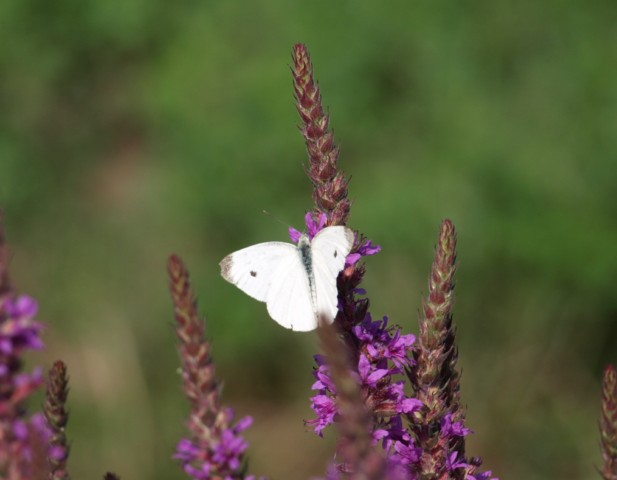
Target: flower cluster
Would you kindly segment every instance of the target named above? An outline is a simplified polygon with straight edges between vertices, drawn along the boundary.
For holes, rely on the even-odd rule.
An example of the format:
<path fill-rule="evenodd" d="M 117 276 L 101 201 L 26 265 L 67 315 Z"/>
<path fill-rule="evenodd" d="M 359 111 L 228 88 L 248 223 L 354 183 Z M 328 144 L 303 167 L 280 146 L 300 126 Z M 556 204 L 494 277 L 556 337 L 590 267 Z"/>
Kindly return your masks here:
<path fill-rule="evenodd" d="M 172 255 L 168 261 L 169 284 L 174 307 L 179 352 L 182 363 L 182 376 L 185 394 L 192 406 L 187 425 L 191 437 L 179 440 L 174 458 L 180 461 L 183 469 L 193 480 L 219 479 L 230 480 L 255 478 L 244 476 L 244 455 L 248 445 L 240 434 L 252 424 L 252 417 L 246 417 L 234 423 L 234 411 L 230 408 L 222 408 L 220 404 L 221 387 L 216 378 L 210 350 L 210 344 L 205 337 L 205 325 L 198 315 L 195 297 L 191 287 L 188 272 L 179 257 Z"/>
<path fill-rule="evenodd" d="M 19 480 L 44 478 L 47 474 L 46 460 L 50 433 L 42 414 L 35 414 L 28 418 L 24 401 L 43 384 L 42 369 L 36 368 L 31 372 L 23 372 L 23 356 L 27 351 L 43 349 L 43 344 L 40 336 L 43 325 L 35 320 L 38 308 L 37 301 L 26 295 L 16 296 L 9 283 L 8 266 L 9 252 L 4 240 L 3 219 L 0 210 L 0 478 L 7 478 Z"/>
<path fill-rule="evenodd" d="M 22 372 L 22 355 L 29 350 L 39 350 L 44 347 L 40 337 L 43 326 L 34 319 L 38 308 L 36 301 L 30 297 L 24 295 L 16 297 L 10 293 L 0 298 L 0 472 L 11 472 L 19 478 L 29 478 L 37 467 L 44 461 L 45 449 L 37 447 L 45 445 L 49 436 L 43 417 L 39 414 L 26 418 L 24 404 L 25 399 L 41 386 L 43 382 L 42 369 L 36 368 L 31 372 Z"/>
<path fill-rule="evenodd" d="M 243 457 L 248 444 L 240 434 L 252 425 L 252 417 L 246 416 L 231 427 L 226 427 L 212 433 L 212 438 L 206 441 L 183 439 L 178 443 L 174 457 L 181 462 L 184 471 L 192 478 L 198 480 L 204 480 L 212 478 L 222 472 L 237 472 L 241 470 Z M 223 414 L 228 420 L 228 425 L 233 423 L 233 412 L 229 409 Z M 229 480 L 236 478 L 232 473 L 228 473 L 222 478 Z M 256 478 L 253 476 L 243 477 L 248 480 Z"/>
<path fill-rule="evenodd" d="M 374 442 L 381 441 L 393 477 L 412 478 L 473 478 L 480 461 L 466 461 L 464 437 L 470 432 L 464 426 L 464 411 L 460 405 L 459 382 L 460 375 L 456 367 L 457 355 L 451 312 L 456 239 L 451 221 L 442 223 L 439 246 L 431 275 L 429 299 L 424 303 L 424 317 L 420 319 L 420 342 L 416 347 L 414 335 L 402 335 L 398 327 L 389 327 L 387 318 L 374 322 L 368 310 L 369 301 L 360 285 L 365 272 L 365 265 L 358 261 L 364 256 L 376 254 L 381 248 L 362 236 L 356 234 L 356 241 L 337 282 L 339 293 L 339 313 L 335 319 L 342 337 L 353 359 L 353 374 L 360 386 L 361 395 L 367 410 L 374 417 L 371 434 Z M 323 226 L 346 224 L 351 205 L 347 195 L 347 179 L 337 165 L 339 152 L 329 128 L 329 119 L 321 103 L 321 93 L 313 77 L 313 68 L 305 45 L 294 46 L 292 58 L 296 106 L 303 124 L 301 130 L 305 139 L 309 160 L 308 175 L 313 185 L 314 211 L 305 218 L 309 236 L 314 236 Z M 336 379 L 331 376 L 331 359 L 316 355 L 317 367 L 314 373 L 317 380 L 313 386 L 317 393 L 310 401 L 317 418 L 306 421 L 320 437 L 325 428 L 343 416 Z M 405 373 L 415 396 L 410 398 L 404 394 L 405 382 L 398 376 Z M 299 233 L 292 229 L 289 233 L 295 241 Z M 342 455 L 356 456 L 352 450 L 347 449 Z"/>
<path fill-rule="evenodd" d="M 415 337 L 410 334 L 401 336 L 400 329 L 388 326 L 387 317 L 380 321 L 372 321 L 368 313 L 365 321 L 352 329 L 359 346 L 359 355 L 356 366 L 357 370 L 357 379 L 361 387 L 363 397 L 367 406 L 379 420 L 373 433 L 375 439 L 381 440 L 389 437 L 392 429 L 392 433 L 396 431 L 396 423 L 402 414 L 409 414 L 420 407 L 421 403 L 416 399 L 408 397 L 404 394 L 404 381 L 394 381 L 397 375 L 402 374 L 405 367 L 410 367 L 412 363 L 411 354 Z M 315 355 L 317 366 L 314 372 L 316 381 L 311 388 L 318 392 L 310 401 L 317 418 L 306 421 L 320 437 L 325 427 L 334 423 L 336 414 L 336 388 L 330 377 L 327 359 L 320 355 Z"/>

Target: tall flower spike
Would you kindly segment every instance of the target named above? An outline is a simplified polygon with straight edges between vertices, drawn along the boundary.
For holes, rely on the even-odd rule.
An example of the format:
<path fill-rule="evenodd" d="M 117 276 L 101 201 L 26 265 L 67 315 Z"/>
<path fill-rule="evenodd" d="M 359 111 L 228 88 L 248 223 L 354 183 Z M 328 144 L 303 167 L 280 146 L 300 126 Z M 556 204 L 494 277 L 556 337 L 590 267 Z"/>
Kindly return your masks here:
<path fill-rule="evenodd" d="M 69 451 L 65 431 L 68 420 L 68 414 L 65 407 L 68 394 L 68 380 L 66 366 L 62 361 L 56 361 L 49 372 L 44 411 L 51 432 L 50 447 L 48 458 L 50 469 L 49 480 L 70 480 L 66 467 Z"/>
<path fill-rule="evenodd" d="M 329 128 L 329 116 L 322 107 L 320 91 L 313 78 L 313 69 L 308 51 L 304 44 L 295 44 L 292 55 L 293 63 L 292 69 L 296 106 L 302 120 L 301 131 L 305 139 L 309 160 L 308 175 L 313 184 L 313 200 L 317 210 L 316 214 L 323 212 L 327 217 L 327 225 L 345 225 L 349 216 L 350 203 L 347 197 L 347 187 L 348 181 L 343 173 L 337 169 L 339 150 L 334 143 L 334 137 Z"/>
<path fill-rule="evenodd" d="M 188 272 L 179 257 L 173 255 L 169 258 L 168 267 L 170 290 L 174 306 L 177 337 L 179 341 L 178 348 L 182 364 L 182 376 L 184 392 L 190 403 L 191 410 L 187 424 L 191 437 L 182 440 L 178 443 L 174 457 L 180 461 L 186 474 L 195 480 L 216 479 L 235 480 L 244 478 L 244 454 L 248 445 L 239 433 L 249 427 L 252 422 L 251 417 L 246 417 L 235 423 L 233 410 L 229 408 L 221 408 L 220 401 L 221 388 L 215 376 L 215 371 L 210 352 L 210 344 L 205 338 L 205 326 L 198 316 L 195 297 L 190 284 Z"/>
<path fill-rule="evenodd" d="M 444 220 L 441 225 L 438 243 L 429 280 L 429 290 L 427 298 L 423 300 L 422 314 L 419 320 L 419 333 L 414 357 L 417 363 L 416 368 L 407 371 L 417 397 L 425 406 L 411 418 L 413 429 L 422 452 L 420 460 L 420 467 L 422 475 L 443 475 L 448 469 L 446 465 L 451 446 L 462 458 L 464 445 L 457 438 L 445 438 L 441 431 L 441 423 L 446 416 L 457 412 L 456 420 L 461 421 L 463 415 L 458 402 L 459 376 L 455 368 L 457 352 L 454 340 L 455 332 L 452 322 L 453 289 L 454 285 L 456 237 L 454 227 L 450 220 Z"/>
<path fill-rule="evenodd" d="M 401 335 L 400 329 L 388 326 L 386 317 L 381 321 L 373 322 L 368 311 L 369 302 L 367 298 L 358 298 L 366 293 L 359 287 L 365 271 L 364 263 L 358 262 L 362 257 L 377 254 L 381 248 L 361 235 L 357 235 L 354 247 L 346 259 L 346 266 L 337 279 L 339 298 L 339 312 L 335 322 L 350 353 L 353 369 L 357 372 L 360 383 L 361 398 L 372 415 L 369 430 L 374 441 L 382 440 L 384 448 L 399 467 L 409 470 L 408 465 L 416 455 L 416 448 L 411 438 L 402 432 L 401 415 L 410 414 L 419 407 L 419 401 L 405 396 L 403 382 L 396 379 L 405 367 L 411 366 L 410 352 L 414 341 L 413 335 Z M 309 234 L 313 235 L 324 226 L 345 223 L 349 214 L 350 204 L 347 198 L 347 181 L 337 165 L 338 151 L 334 144 L 332 134 L 328 129 L 329 120 L 321 104 L 321 96 L 314 80 L 312 67 L 308 53 L 303 45 L 295 45 L 293 53 L 294 66 L 293 70 L 295 93 L 298 108 L 303 124 L 301 128 L 308 149 L 310 165 L 308 174 L 314 186 L 313 198 L 315 202 L 314 213 L 307 215 L 306 224 Z M 327 426 L 336 422 L 338 417 L 338 396 L 327 365 L 321 356 L 315 356 L 318 366 L 314 373 L 317 380 L 312 388 L 317 391 L 310 401 L 317 417 L 306 422 L 319 436 Z"/>
<path fill-rule="evenodd" d="M 26 350 L 39 349 L 43 346 L 40 336 L 42 325 L 34 320 L 37 310 L 37 304 L 32 298 L 25 296 L 16 297 L 10 286 L 8 274 L 8 250 L 4 242 L 4 235 L 2 223 L 2 213 L 0 210 L 0 477 L 13 480 L 38 479 L 40 472 L 39 466 L 44 465 L 46 455 L 39 447 L 47 443 L 45 426 L 39 422 L 40 417 L 26 418 L 25 399 L 41 386 L 43 381 L 40 368 L 31 373 L 23 372 L 23 355 Z"/>
<path fill-rule="evenodd" d="M 603 466 L 600 472 L 604 480 L 617 480 L 617 371 L 613 365 L 608 365 L 604 370 L 602 386 L 602 397 L 600 427 L 601 447 L 603 459 Z"/>
<path fill-rule="evenodd" d="M 327 321 L 322 321 L 318 331 L 319 337 L 329 370 L 330 375 L 337 393 L 337 409 L 341 418 L 338 423 L 340 435 L 338 451 L 344 462 L 336 467 L 340 473 L 346 474 L 349 480 L 379 480 L 385 478 L 385 470 L 386 466 L 384 458 L 375 451 L 371 444 L 372 417 L 366 406 L 359 387 L 357 378 L 352 374 L 350 352 L 338 337 L 336 324 L 329 325 Z"/>
<path fill-rule="evenodd" d="M 437 246 L 429 280 L 429 292 L 423 303 L 422 314 L 419 319 L 419 334 L 414 356 L 416 367 L 407 369 L 407 373 L 417 398 L 424 404 L 423 408 L 408 416 L 418 445 L 422 452 L 419 461 L 419 472 L 422 478 L 448 478 L 461 479 L 490 478 L 490 472 L 475 473 L 482 460 L 475 458 L 467 461 L 465 457 L 465 437 L 471 431 L 464 427 L 465 413 L 460 402 L 460 374 L 456 367 L 458 355 L 455 339 L 455 328 L 452 321 L 453 296 L 456 253 L 456 235 L 454 225 L 447 219 L 441 223 Z"/>
<path fill-rule="evenodd" d="M 313 185 L 313 199 L 315 207 L 312 216 L 307 223 L 308 229 L 313 224 L 326 226 L 347 224 L 351 205 L 348 196 L 346 175 L 337 166 L 339 150 L 335 145 L 333 134 L 329 127 L 329 115 L 324 112 L 320 90 L 314 78 L 311 60 L 305 45 L 295 44 L 292 54 L 293 63 L 292 71 L 296 104 L 302 122 L 300 129 L 305 140 L 309 159 L 308 175 Z M 349 347 L 354 351 L 357 347 L 350 333 L 353 326 L 363 321 L 368 309 L 368 299 L 356 299 L 357 289 L 364 275 L 364 264 L 358 263 L 359 257 L 376 254 L 380 250 L 379 246 L 372 245 L 369 239 L 357 235 L 354 247 L 350 255 L 345 269 L 339 276 L 338 287 L 341 300 L 339 308 L 341 314 L 337 318 Z M 321 221 L 324 214 L 325 222 Z"/>

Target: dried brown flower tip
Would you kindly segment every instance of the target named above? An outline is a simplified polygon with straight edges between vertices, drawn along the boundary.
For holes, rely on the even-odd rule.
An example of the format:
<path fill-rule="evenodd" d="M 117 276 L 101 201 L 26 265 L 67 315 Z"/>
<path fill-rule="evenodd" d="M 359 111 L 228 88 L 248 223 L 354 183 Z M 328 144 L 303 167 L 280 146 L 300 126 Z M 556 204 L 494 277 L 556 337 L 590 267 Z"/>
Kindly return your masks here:
<path fill-rule="evenodd" d="M 172 298 L 176 323 L 176 333 L 179 341 L 178 348 L 182 364 L 182 376 L 184 387 L 184 391 L 192 406 L 193 412 L 198 414 L 192 415 L 189 424 L 189 428 L 196 436 L 203 432 L 202 422 L 213 424 L 219 408 L 219 398 L 220 388 L 216 379 L 214 367 L 212 362 L 210 345 L 205 338 L 205 325 L 198 315 L 194 293 L 190 285 L 189 274 L 181 259 L 173 254 L 168 261 L 169 287 Z"/>
<path fill-rule="evenodd" d="M 329 127 L 329 115 L 325 113 L 322 104 L 320 90 L 313 78 L 313 69 L 308 51 L 304 44 L 295 44 L 292 54 L 293 64 L 292 70 L 296 105 L 302 121 L 300 129 L 305 139 L 309 160 L 309 165 L 307 173 L 313 184 L 313 199 L 317 212 L 324 212 L 327 217 L 327 225 L 342 225 L 346 224 L 351 204 L 347 198 L 347 188 L 348 182 L 343 172 L 339 171 L 337 164 L 339 151 L 334 142 L 333 134 Z"/>

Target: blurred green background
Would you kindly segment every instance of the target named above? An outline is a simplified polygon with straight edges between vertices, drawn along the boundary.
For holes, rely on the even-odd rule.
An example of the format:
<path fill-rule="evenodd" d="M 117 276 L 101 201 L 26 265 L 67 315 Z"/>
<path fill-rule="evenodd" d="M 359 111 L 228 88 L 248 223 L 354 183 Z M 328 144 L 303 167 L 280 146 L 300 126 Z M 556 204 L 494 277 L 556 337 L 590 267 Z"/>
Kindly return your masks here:
<path fill-rule="evenodd" d="M 333 450 L 333 435 L 321 440 L 305 431 L 315 335 L 286 332 L 267 318 L 265 308 L 219 278 L 218 263 L 226 253 L 259 241 L 286 240 L 286 228 L 260 213 L 263 208 L 299 228 L 310 203 L 310 185 L 301 168 L 306 158 L 292 96 L 290 53 L 294 42 L 307 43 L 342 152 L 340 165 L 352 178 L 349 191 L 354 202 L 350 224 L 384 247 L 378 256 L 369 258 L 365 283 L 375 316 L 387 315 L 413 333 L 441 218 L 452 218 L 459 233 L 459 271 L 455 312 L 469 425 L 477 433 L 469 439 L 469 454 L 478 455 L 503 479 L 592 479 L 600 460 L 597 429 L 601 369 L 608 362 L 617 362 L 617 165 L 617 2 L 605 1 L 372 1 L 254 2 L 131 0 L 3 0 L 0 4 L 0 200 L 13 253 L 11 268 L 14 285 L 39 299 L 48 350 L 30 357 L 30 366 L 64 358 L 71 372 L 71 470 L 74 478 L 96 478 L 109 469 L 130 480 L 184 478 L 170 456 L 183 428 L 187 405 L 180 392 L 165 266 L 168 254 L 179 253 L 188 264 L 214 346 L 215 361 L 225 384 L 225 401 L 256 420 L 249 432 L 251 471 L 278 479 L 320 475 Z"/>

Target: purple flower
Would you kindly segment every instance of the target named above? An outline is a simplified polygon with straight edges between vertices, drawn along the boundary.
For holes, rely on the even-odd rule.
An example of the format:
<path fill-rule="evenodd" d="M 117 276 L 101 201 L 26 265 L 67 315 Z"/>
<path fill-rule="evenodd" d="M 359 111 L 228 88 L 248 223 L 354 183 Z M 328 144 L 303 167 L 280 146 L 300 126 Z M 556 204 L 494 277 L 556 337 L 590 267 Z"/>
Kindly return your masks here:
<path fill-rule="evenodd" d="M 8 298 L 3 302 L 2 307 L 4 310 L 5 318 L 0 323 L 0 352 L 6 355 L 18 355 L 25 349 L 39 350 L 43 348 L 43 344 L 40 338 L 40 334 L 42 329 L 42 324 L 33 320 L 38 308 L 36 301 L 27 296 L 21 296 L 16 299 Z"/>
<path fill-rule="evenodd" d="M 406 415 L 422 407 L 422 403 L 417 399 L 405 396 L 403 381 L 397 381 L 393 378 L 402 372 L 403 368 L 412 365 L 411 353 L 415 339 L 414 335 L 401 335 L 400 329 L 388 326 L 388 318 L 373 322 L 369 313 L 361 323 L 353 327 L 351 332 L 356 337 L 359 351 L 356 375 L 368 407 L 380 419 L 371 435 L 374 441 L 383 440 L 384 449 L 390 452 L 395 441 L 409 442 L 410 438 L 402 426 L 401 415 Z M 311 400 L 311 406 L 317 417 L 304 423 L 314 428 L 315 433 L 321 436 L 325 428 L 334 423 L 337 417 L 336 391 L 324 358 L 320 356 L 315 356 L 317 367 L 313 373 L 317 380 L 311 387 L 319 392 Z"/>
<path fill-rule="evenodd" d="M 252 424 L 252 418 L 247 416 L 242 419 L 233 427 L 224 429 L 216 433 L 216 437 L 209 442 L 200 442 L 200 444 L 188 439 L 181 439 L 176 447 L 176 452 L 173 457 L 181 461 L 183 470 L 192 477 L 199 480 L 211 478 L 211 473 L 215 472 L 226 477 L 229 473 L 237 471 L 241 466 L 243 455 L 249 445 L 240 434 Z M 228 478 L 237 478 L 232 476 Z"/>
<path fill-rule="evenodd" d="M 419 459 L 422 452 L 421 449 L 417 448 L 410 443 L 404 443 L 400 441 L 396 441 L 394 444 L 394 454 L 391 456 L 396 459 L 403 465 L 412 465 L 416 463 Z"/>
<path fill-rule="evenodd" d="M 361 385 L 371 388 L 376 388 L 377 382 L 390 373 L 388 369 L 376 369 L 372 367 L 368 359 L 365 355 L 361 354 L 358 364 L 358 371 L 360 375 Z"/>
<path fill-rule="evenodd" d="M 452 436 L 463 437 L 473 432 L 471 430 L 465 427 L 462 422 L 452 422 L 452 414 L 448 413 L 442 418 L 441 425 L 441 432 L 443 437 L 454 437 Z"/>
<path fill-rule="evenodd" d="M 237 470 L 240 466 L 241 462 L 240 458 L 248 446 L 247 442 L 240 436 L 237 436 L 237 432 L 232 429 L 225 429 L 222 433 L 218 445 L 214 448 L 213 461 L 219 465 L 223 465 L 232 470 Z"/>
<path fill-rule="evenodd" d="M 315 355 L 314 358 L 319 367 L 312 374 L 318 379 L 311 387 L 312 390 L 317 390 L 323 393 L 326 391 L 333 393 L 335 392 L 335 387 L 333 382 L 328 372 L 328 368 L 325 359 L 322 355 Z"/>
<path fill-rule="evenodd" d="M 317 222 L 315 222 L 311 213 L 307 212 L 305 216 L 305 222 L 307 230 L 308 237 L 312 240 L 315 235 L 322 229 L 324 228 L 327 220 L 327 216 L 323 213 L 319 214 Z M 303 233 L 292 227 L 289 227 L 288 231 L 290 238 L 294 243 L 298 242 L 302 234 Z"/>
<path fill-rule="evenodd" d="M 469 464 L 463 459 L 458 458 L 459 452 L 455 451 L 449 454 L 446 458 L 446 467 L 450 472 L 456 469 L 469 467 Z"/>
<path fill-rule="evenodd" d="M 377 245 L 373 245 L 371 241 L 367 239 L 365 239 L 356 252 L 349 254 L 346 259 L 346 266 L 351 266 L 358 262 L 362 257 L 367 256 L 371 256 L 376 254 L 381 251 L 381 246 Z"/>
<path fill-rule="evenodd" d="M 384 316 L 383 320 L 373 322 L 369 313 L 361 324 L 354 326 L 352 330 L 354 334 L 360 341 L 364 342 L 366 350 L 370 357 L 377 360 L 383 359 L 392 361 L 397 367 L 401 368 L 411 366 L 413 362 L 411 355 L 416 338 L 413 334 L 402 335 L 399 328 L 391 329 L 388 328 L 388 318 Z M 389 331 L 393 331 L 392 336 Z"/>
<path fill-rule="evenodd" d="M 17 319 L 25 318 L 30 319 L 37 315 L 38 309 L 38 303 L 32 298 L 26 295 L 22 295 L 15 299 L 7 299 L 4 305 L 7 316 Z"/>
<path fill-rule="evenodd" d="M 325 394 L 319 394 L 311 397 L 311 407 L 316 415 L 317 418 L 305 421 L 305 424 L 313 428 L 316 434 L 323 437 L 323 430 L 328 426 L 334 423 L 334 420 L 337 413 L 337 407 L 333 397 Z"/>

